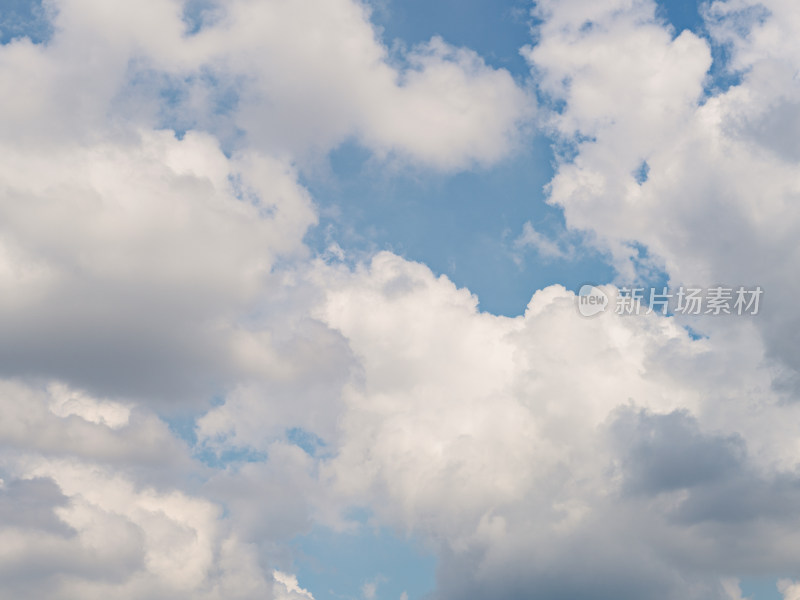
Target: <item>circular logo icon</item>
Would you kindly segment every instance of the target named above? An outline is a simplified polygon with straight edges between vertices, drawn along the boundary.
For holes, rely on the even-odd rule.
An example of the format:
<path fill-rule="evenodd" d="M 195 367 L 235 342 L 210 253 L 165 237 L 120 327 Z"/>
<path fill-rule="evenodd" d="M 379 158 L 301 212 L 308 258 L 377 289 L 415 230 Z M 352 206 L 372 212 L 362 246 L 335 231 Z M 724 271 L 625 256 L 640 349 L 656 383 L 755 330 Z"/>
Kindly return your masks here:
<path fill-rule="evenodd" d="M 596 315 L 605 311 L 609 303 L 609 299 L 606 293 L 599 288 L 589 284 L 581 286 L 577 297 L 578 309 L 582 316 L 589 317 Z"/>

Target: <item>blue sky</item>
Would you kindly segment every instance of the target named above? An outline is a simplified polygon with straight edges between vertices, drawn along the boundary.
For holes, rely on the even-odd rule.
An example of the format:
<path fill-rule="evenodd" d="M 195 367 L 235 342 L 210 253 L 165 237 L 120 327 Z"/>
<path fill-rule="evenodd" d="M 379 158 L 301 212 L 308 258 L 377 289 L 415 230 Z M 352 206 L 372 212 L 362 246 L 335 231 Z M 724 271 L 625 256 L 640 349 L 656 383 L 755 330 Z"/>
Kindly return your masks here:
<path fill-rule="evenodd" d="M 521 315 L 535 290 L 557 283 L 575 291 L 586 282 L 599 284 L 613 281 L 616 273 L 608 258 L 573 234 L 569 242 L 575 245 L 575 256 L 565 259 L 542 256 L 532 249 L 516 249 L 513 242 L 520 235 L 525 221 L 553 238 L 566 234 L 562 210 L 547 204 L 545 186 L 553 176 L 553 140 L 543 135 L 534 136 L 519 153 L 495 166 L 452 175 L 429 174 L 412 169 L 390 170 L 372 161 L 370 153 L 350 142 L 330 153 L 329 168 L 306 181 L 320 208 L 320 225 L 308 233 L 308 244 L 322 252 L 332 240 L 348 251 L 365 252 L 386 249 L 425 265 L 478 295 L 481 310 L 508 316 Z M 518 49 L 530 43 L 531 20 L 524 3 L 482 0 L 429 2 L 413 0 L 400 2 L 376 2 L 373 19 L 380 26 L 385 43 L 412 46 L 439 35 L 450 43 L 475 49 L 490 65 L 507 70 L 524 82 L 531 74 Z M 329 581 L 324 570 L 316 573 L 303 564 L 301 571 L 316 597 L 326 598 L 324 588 L 340 589 L 345 596 L 356 597 L 359 585 L 376 572 L 391 573 L 390 560 L 380 566 L 374 564 L 376 537 L 369 530 L 348 539 L 338 562 L 347 575 L 337 569 Z M 659 1 L 659 14 L 672 25 L 677 34 L 685 29 L 704 34 L 700 3 L 693 0 Z M 742 578 L 742 593 L 756 600 L 781 600 L 775 584 L 777 577 Z M 419 557 L 419 563 L 389 574 L 390 581 L 432 581 L 425 571 L 433 569 L 435 559 Z M 302 542 L 305 549 L 324 563 L 333 559 L 314 535 Z M 423 586 L 409 588 L 409 598 L 422 598 L 421 592 L 430 591 Z M 387 584 L 387 597 L 398 597 L 398 588 Z M 728 77 L 721 73 L 711 86 L 726 84 Z M 413 554 L 413 548 L 402 550 L 400 545 L 393 552 Z M 663 276 L 657 276 L 652 285 L 664 285 Z"/>
<path fill-rule="evenodd" d="M 47 18 L 41 2 L 32 2 L 28 0 L 10 0 L 5 3 L 2 18 L 0 22 L 0 42 L 5 43 L 17 37 L 28 37 L 35 42 L 42 42 L 48 40 L 52 32 L 50 22 Z"/>
<path fill-rule="evenodd" d="M 533 249 L 513 246 L 527 221 L 553 239 L 566 235 L 562 210 L 546 203 L 545 185 L 551 180 L 555 158 L 552 139 L 540 134 L 529 139 L 518 153 L 495 166 L 451 175 L 433 174 L 411 168 L 397 171 L 371 161 L 369 152 L 350 142 L 331 152 L 329 166 L 309 175 L 307 184 L 320 208 L 320 225 L 308 233 L 309 245 L 323 251 L 332 239 L 346 250 L 365 251 L 387 249 L 424 264 L 478 295 L 481 310 L 514 317 L 524 311 L 533 291 L 557 283 L 575 291 L 584 283 L 609 283 L 616 276 L 608 257 L 582 241 L 582 235 L 573 232 L 568 241 L 576 250 L 569 258 L 542 256 Z M 376 2 L 372 18 L 380 27 L 384 42 L 391 47 L 395 42 L 409 47 L 439 35 L 452 44 L 475 49 L 490 65 L 508 70 L 523 83 L 530 78 L 530 69 L 520 54 L 520 48 L 531 43 L 532 20 L 523 2 L 457 1 L 436 2 Z M 697 1 L 659 2 L 659 13 L 671 23 L 677 33 L 685 29 L 703 32 Z"/>
<path fill-rule="evenodd" d="M 362 597 L 364 584 L 374 583 L 379 591 L 379 597 L 398 598 L 405 592 L 409 598 L 424 598 L 435 589 L 435 557 L 412 540 L 408 540 L 389 531 L 370 527 L 367 519 L 363 519 L 361 528 L 351 533 L 336 533 L 322 528 L 295 540 L 297 571 L 299 580 L 314 593 L 314 597 L 329 600 Z"/>
<path fill-rule="evenodd" d="M 597 1 L 384 0 L 289 3 L 155 0 L 110 11 L 102 2 L 10 0 L 0 10 L 0 85 L 16 92 L 0 102 L 0 149 L 7 157 L 0 179 L 0 405 L 9 426 L 0 425 L 0 528 L 16 538 L 18 562 L 0 556 L 0 598 L 37 597 L 323 600 L 553 600 L 797 600 L 800 592 L 796 431 L 800 412 L 794 275 L 799 218 L 794 208 L 800 123 L 791 2 Z M 580 286 L 631 283 L 639 285 L 760 285 L 767 290 L 760 318 L 580 317 L 573 301 Z"/>
<path fill-rule="evenodd" d="M 309 244 L 324 251 L 331 239 L 347 250 L 364 251 L 387 248 L 411 260 L 423 262 L 479 296 L 481 310 L 513 316 L 523 313 L 533 291 L 557 283 L 576 290 L 585 281 L 607 282 L 613 278 L 613 271 L 599 252 L 580 246 L 575 258 L 539 257 L 533 249 L 514 246 L 526 222 L 554 237 L 566 235 L 562 213 L 545 202 L 543 188 L 552 174 L 552 155 L 546 139 L 532 141 L 531 147 L 513 159 L 494 167 L 450 176 L 411 172 L 394 173 L 372 164 L 357 147 L 348 144 L 332 153 L 330 172 L 307 184 L 320 205 L 321 220 L 318 227 L 309 233 Z M 572 235 L 569 243 L 580 245 L 581 235 Z"/>

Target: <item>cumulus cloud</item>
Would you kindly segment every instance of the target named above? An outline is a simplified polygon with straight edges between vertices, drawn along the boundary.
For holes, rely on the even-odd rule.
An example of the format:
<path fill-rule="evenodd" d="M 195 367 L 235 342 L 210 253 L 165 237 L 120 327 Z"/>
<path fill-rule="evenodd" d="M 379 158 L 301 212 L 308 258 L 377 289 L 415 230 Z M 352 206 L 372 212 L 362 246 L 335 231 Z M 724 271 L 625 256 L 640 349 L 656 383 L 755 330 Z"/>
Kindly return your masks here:
<path fill-rule="evenodd" d="M 244 1 L 208 7 L 195 32 L 188 31 L 181 2 L 157 0 L 112 10 L 102 3 L 66 0 L 52 4 L 54 34 L 46 45 L 21 38 L 0 47 L 0 82 L 18 92 L 3 99 L 5 129 L 0 241 L 0 275 L 16 294 L 3 297 L 0 318 L 4 344 L 0 351 L 5 375 L 50 375 L 102 393 L 164 399 L 221 389 L 244 374 L 269 376 L 290 369 L 270 342 L 271 333 L 243 326 L 239 320 L 281 282 L 267 280 L 275 260 L 304 255 L 303 234 L 317 220 L 309 196 L 298 184 L 294 162 L 311 152 L 326 152 L 349 138 L 356 138 L 380 154 L 448 170 L 497 160 L 509 152 L 530 100 L 506 72 L 492 69 L 470 50 L 453 48 L 438 38 L 409 52 L 406 67 L 393 66 L 364 5 L 346 0 L 322 5 Z M 185 135 L 157 129 L 164 124 L 191 129 Z M 232 142 L 232 130 L 245 136 Z"/>
<path fill-rule="evenodd" d="M 207 62 L 248 76 L 249 82 L 242 86 L 234 119 L 255 145 L 300 156 L 310 149 L 325 151 L 353 136 L 380 155 L 390 155 L 446 170 L 467 166 L 474 162 L 490 164 L 508 153 L 516 139 L 518 123 L 529 116 L 531 101 L 506 71 L 489 68 L 472 50 L 453 48 L 438 37 L 413 49 L 401 58 L 407 65 L 394 65 L 371 24 L 366 4 L 342 0 L 334 2 L 260 3 L 244 0 L 219 6 L 224 15 L 214 24 L 200 31 L 191 42 L 208 52 Z"/>
<path fill-rule="evenodd" d="M 800 596 L 800 585 L 791 580 L 785 579 L 781 579 L 778 584 L 778 588 L 783 596 L 784 600 L 794 600 Z"/>
<path fill-rule="evenodd" d="M 12 34 L 0 47 L 0 85 L 16 92 L 1 99 L 3 164 L 0 173 L 0 283 L 5 291 L 0 300 L 0 387 L 2 463 L 3 597 L 234 598 L 311 598 L 289 573 L 264 571 L 265 563 L 292 564 L 277 544 L 306 529 L 322 498 L 313 459 L 286 439 L 287 427 L 333 439 L 342 388 L 354 363 L 343 337 L 309 314 L 320 291 L 286 267 L 308 257 L 302 237 L 317 218 L 310 196 L 298 182 L 297 164 L 353 138 L 383 158 L 444 170 L 490 164 L 509 154 L 518 139 L 518 125 L 531 115 L 532 98 L 504 71 L 488 67 L 478 55 L 437 38 L 392 58 L 370 21 L 366 4 L 344 0 L 331 3 L 237 2 L 196 7 L 174 0 L 155 0 L 115 7 L 90 0 L 57 0 L 32 16 L 51 22 L 43 38 Z M 212 470 L 197 457 L 249 445 L 268 451 L 265 459 L 242 468 Z M 225 396 L 228 415 L 214 409 L 198 422 L 199 447 L 193 448 L 161 419 L 207 411 L 214 396 Z M 258 494 L 269 498 L 270 511 L 251 500 Z M 254 428 L 242 427 L 251 411 Z"/>
<path fill-rule="evenodd" d="M 800 548 L 796 381 L 797 197 L 797 12 L 788 0 L 712 2 L 704 11 L 711 39 L 669 29 L 650 0 L 538 1 L 536 44 L 523 50 L 542 98 L 559 109 L 538 115 L 540 124 L 566 151 L 548 190 L 572 228 L 586 232 L 613 257 L 622 282 L 637 278 L 642 245 L 673 283 L 763 285 L 769 306 L 758 319 L 698 320 L 692 337 L 679 318 L 659 315 L 579 317 L 573 293 L 557 285 L 535 292 L 524 314 L 512 319 L 478 311 L 478 298 L 424 266 L 384 251 L 357 265 L 311 258 L 302 237 L 317 220 L 312 198 L 299 182 L 303 164 L 354 138 L 380 159 L 447 171 L 494 163 L 513 151 L 533 110 L 532 96 L 505 71 L 491 68 L 475 53 L 438 39 L 390 53 L 361 2 L 210 2 L 198 13 L 177 0 L 150 0 L 116 6 L 93 0 L 51 2 L 53 32 L 46 44 L 21 37 L 0 47 L 0 86 L 18 91 L 1 98 L 0 288 L 0 369 L 0 529 L 0 598 L 313 598 L 294 576 L 289 540 L 317 523 L 344 529 L 349 508 L 367 508 L 377 523 L 419 538 L 438 554 L 437 598 L 739 599 L 737 579 L 747 574 L 793 573 Z M 724 91 L 708 87 L 713 44 L 726 44 L 740 81 Z M 528 225 L 518 242 L 555 257 L 571 253 Z M 173 418 L 183 410 L 198 419 L 179 435 Z M 793 579 L 778 585 L 787 600 L 797 596 Z M 377 578 L 362 588 L 363 597 L 379 597 Z"/>
<path fill-rule="evenodd" d="M 27 138 L 36 133 L 46 139 L 58 135 L 83 138 L 87 128 L 104 127 L 109 108 L 124 118 L 212 131 L 229 143 L 241 142 L 273 155 L 299 159 L 311 153 L 323 153 L 353 138 L 380 154 L 434 168 L 449 170 L 495 162 L 510 153 L 519 137 L 518 126 L 532 116 L 533 100 L 506 71 L 489 68 L 477 54 L 434 38 L 393 59 L 371 23 L 367 4 L 350 0 L 327 2 L 256 2 L 249 0 L 211 4 L 197 19 L 196 32 L 187 26 L 182 1 L 152 0 L 112 10 L 102 2 L 61 0 L 53 3 L 55 33 L 47 46 L 35 45 L 23 38 L 1 48 L 0 81 L 21 93 L 3 99 L 3 110 L 11 122 L 9 134 Z"/>
<path fill-rule="evenodd" d="M 527 596 L 693 598 L 724 597 L 720 578 L 732 569 L 761 569 L 767 564 L 788 564 L 798 542 L 793 528 L 796 482 L 790 471 L 777 467 L 793 437 L 790 429 L 764 447 L 760 428 L 798 417 L 795 406 L 780 406 L 770 391 L 770 372 L 762 367 L 763 349 L 746 346 L 751 330 L 742 330 L 724 353 L 707 340 L 694 340 L 670 318 L 605 316 L 590 321 L 578 317 L 572 293 L 556 287 L 537 292 L 523 317 L 512 319 L 477 312 L 475 298 L 424 268 L 389 254 L 378 254 L 368 269 L 326 271 L 328 297 L 320 317 L 347 337 L 363 369 L 346 391 L 340 453 L 326 465 L 326 474 L 340 493 L 373 508 L 388 523 L 431 540 L 440 547 L 440 584 L 443 597 Z M 726 539 L 747 535 L 748 547 L 729 548 Z M 754 525 L 754 518 L 769 520 L 762 530 Z M 740 389 L 753 390 L 748 400 L 741 398 Z M 787 462 L 793 468 L 797 454 L 793 449 Z M 705 564 L 703 569 L 689 568 L 694 560 Z"/>
<path fill-rule="evenodd" d="M 299 587 L 296 577 L 276 570 L 274 573 L 275 584 L 274 585 L 275 592 L 273 597 L 277 600 L 302 600 L 309 599 L 313 600 L 313 596 L 306 590 Z"/>
<path fill-rule="evenodd" d="M 1 389 L 3 424 L 0 434 L 1 459 L 0 464 L 0 532 L 5 542 L 0 556 L 0 597 L 101 598 L 111 595 L 118 598 L 291 599 L 312 597 L 287 575 L 276 573 L 274 577 L 263 569 L 264 543 L 286 540 L 307 526 L 309 511 L 296 499 L 315 497 L 307 456 L 295 446 L 275 445 L 270 449 L 270 461 L 242 469 L 240 473 L 213 470 L 191 459 L 188 448 L 147 408 L 99 399 L 56 382 L 44 389 L 4 380 Z M 285 552 L 269 553 L 277 561 L 286 561 Z M 253 505 L 252 498 L 266 498 Z"/>
<path fill-rule="evenodd" d="M 315 218 L 308 195 L 295 182 L 291 167 L 268 157 L 244 156 L 235 162 L 227 159 L 210 136 L 190 133 L 178 141 L 171 133 L 142 131 L 122 140 L 109 140 L 93 144 L 10 151 L 1 171 L 5 189 L 0 205 L 0 272 L 5 288 L 15 290 L 0 301 L 2 371 L 7 375 L 54 376 L 104 393 L 161 399 L 201 390 L 238 369 L 248 369 L 248 335 L 238 332 L 238 317 L 262 291 L 276 257 L 302 253 L 301 235 Z"/>
<path fill-rule="evenodd" d="M 112 595 L 121 598 L 261 598 L 268 586 L 255 562 L 253 548 L 238 541 L 221 520 L 221 506 L 179 490 L 183 479 L 193 470 L 188 457 L 160 420 L 151 415 L 108 421 L 108 414 L 121 414 L 118 406 L 66 390 L 59 384 L 48 392 L 29 389 L 18 383 L 4 382 L 2 392 L 3 414 L 11 417 L 1 432 L 3 482 L 0 491 L 0 526 L 4 542 L 0 557 L 1 597 L 100 598 Z M 80 407 L 74 412 L 64 413 L 65 403 Z M 168 476 L 158 477 L 158 471 L 166 471 Z"/>
<path fill-rule="evenodd" d="M 762 285 L 771 294 L 771 311 L 759 321 L 773 356 L 779 357 L 790 368 L 783 385 L 795 385 L 798 356 L 790 331 L 796 330 L 797 279 L 785 276 L 796 262 L 797 212 L 796 139 L 791 136 L 797 121 L 797 55 L 786 31 L 797 18 L 796 8 L 786 3 L 713 2 L 704 11 L 713 38 L 703 41 L 687 30 L 675 35 L 655 18 L 655 3 L 642 1 L 625 3 L 608 1 L 586 8 L 582 2 L 539 3 L 537 11 L 546 19 L 540 30 L 541 41 L 526 53 L 544 90 L 566 103 L 563 112 L 553 115 L 552 127 L 575 146 L 575 157 L 562 163 L 550 186 L 550 201 L 563 207 L 569 227 L 592 231 L 615 257 L 622 279 L 635 278 L 638 244 L 646 246 L 656 267 L 664 269 L 674 284 Z M 711 57 L 710 44 L 724 45 L 733 57 L 727 67 L 742 79 L 725 91 L 704 92 Z M 635 174 L 643 162 L 648 167 L 645 181 L 637 181 Z"/>

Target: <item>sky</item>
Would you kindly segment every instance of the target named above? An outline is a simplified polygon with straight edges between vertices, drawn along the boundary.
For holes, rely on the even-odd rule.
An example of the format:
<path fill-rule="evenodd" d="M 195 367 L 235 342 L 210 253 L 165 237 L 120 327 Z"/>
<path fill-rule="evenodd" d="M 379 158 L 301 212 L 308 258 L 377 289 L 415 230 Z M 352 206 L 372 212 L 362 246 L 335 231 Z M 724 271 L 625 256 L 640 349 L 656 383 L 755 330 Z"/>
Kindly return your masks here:
<path fill-rule="evenodd" d="M 435 0 L 143 0 L 132 4 L 93 0 L 5 0 L 0 12 L 0 183 L 0 598 L 159 600 L 800 600 L 800 315 L 800 249 L 800 7 L 792 0 Z M 686 308 L 693 289 L 703 308 Z"/>

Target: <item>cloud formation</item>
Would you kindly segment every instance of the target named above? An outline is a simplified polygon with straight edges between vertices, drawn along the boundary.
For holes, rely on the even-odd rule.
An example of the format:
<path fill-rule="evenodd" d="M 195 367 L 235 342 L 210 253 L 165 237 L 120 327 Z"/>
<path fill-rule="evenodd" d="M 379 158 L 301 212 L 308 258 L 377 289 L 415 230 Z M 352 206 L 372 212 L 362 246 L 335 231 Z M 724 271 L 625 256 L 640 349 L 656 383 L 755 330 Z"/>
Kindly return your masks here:
<path fill-rule="evenodd" d="M 785 600 L 798 597 L 798 423 L 797 227 L 797 8 L 788 0 L 711 2 L 704 11 L 709 37 L 670 29 L 649 0 L 564 0 L 536 2 L 535 42 L 522 50 L 532 69 L 525 83 L 437 36 L 409 49 L 388 47 L 371 21 L 368 5 L 353 0 L 199 3 L 159 0 L 114 5 L 94 0 L 55 0 L 46 5 L 53 31 L 43 43 L 20 36 L 0 46 L 0 87 L 17 90 L 0 98 L 0 385 L 0 598 L 157 598 L 306 600 L 314 596 L 296 576 L 291 540 L 316 525 L 344 532 L 358 527 L 351 510 L 367 510 L 371 523 L 423 541 L 439 558 L 435 598 L 737 600 L 742 576 L 779 574 Z M 389 168 L 398 164 L 447 173 L 496 164 L 524 143 L 533 120 L 564 151 L 548 189 L 550 203 L 562 207 L 568 227 L 588 234 L 613 260 L 621 283 L 661 270 L 672 283 L 763 285 L 769 306 L 758 319 L 695 319 L 692 336 L 679 316 L 579 316 L 573 293 L 557 285 L 536 291 L 523 315 L 511 318 L 480 312 L 476 296 L 424 266 L 387 251 L 356 262 L 345 253 L 315 258 L 303 238 L 318 219 L 314 200 L 302 184 L 304 169 L 345 142 L 356 141 Z M 731 86 L 719 90 L 709 77 L 714 47 L 728 47 Z M 565 252 L 528 225 L 520 242 L 555 255 Z M 377 578 L 364 584 L 363 597 L 381 597 Z"/>

